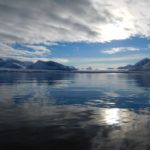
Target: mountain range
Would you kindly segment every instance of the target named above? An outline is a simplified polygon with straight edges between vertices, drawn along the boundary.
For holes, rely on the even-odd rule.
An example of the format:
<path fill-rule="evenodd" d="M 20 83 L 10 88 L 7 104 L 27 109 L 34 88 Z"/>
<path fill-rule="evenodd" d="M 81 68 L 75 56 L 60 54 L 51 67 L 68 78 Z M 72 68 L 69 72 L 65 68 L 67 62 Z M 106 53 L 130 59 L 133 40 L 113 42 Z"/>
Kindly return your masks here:
<path fill-rule="evenodd" d="M 9 58 L 0 58 L 0 68 L 1 70 L 6 69 L 23 70 L 58 70 L 69 71 L 78 70 L 74 67 L 70 66 L 66 66 L 62 64 L 52 61 L 42 61 L 40 60 L 36 62 L 30 62 L 17 60 Z M 145 58 L 141 60 L 140 61 L 133 65 L 128 65 L 121 67 L 117 68 L 120 70 L 135 71 L 150 71 L 150 58 Z"/>
<path fill-rule="evenodd" d="M 40 61 L 40 60 L 34 63 L 32 62 L 25 62 L 13 59 L 8 59 L 0 58 L 0 69 L 15 69 L 19 70 L 17 69 L 24 70 L 63 70 L 67 71 L 76 70 L 74 67 L 70 66 L 66 66 L 56 62 L 52 61 Z"/>
<path fill-rule="evenodd" d="M 140 61 L 133 65 L 129 65 L 117 68 L 119 69 L 133 71 L 150 71 L 150 59 L 149 58 L 145 58 L 141 60 Z"/>

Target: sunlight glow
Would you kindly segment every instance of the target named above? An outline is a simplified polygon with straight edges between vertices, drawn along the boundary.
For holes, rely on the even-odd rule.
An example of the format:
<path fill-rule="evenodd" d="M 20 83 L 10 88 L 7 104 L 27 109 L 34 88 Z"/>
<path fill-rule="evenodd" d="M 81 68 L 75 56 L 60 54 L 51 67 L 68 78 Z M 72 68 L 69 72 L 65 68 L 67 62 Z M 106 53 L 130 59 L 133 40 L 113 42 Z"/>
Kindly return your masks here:
<path fill-rule="evenodd" d="M 113 39 L 125 39 L 129 37 L 129 32 L 126 31 L 124 25 L 125 27 L 124 23 L 119 23 L 115 24 L 108 24 L 103 27 L 102 34 L 104 39 L 112 40 Z"/>
<path fill-rule="evenodd" d="M 119 124 L 120 119 L 119 110 L 120 109 L 114 108 L 112 109 L 108 109 L 104 110 L 104 120 L 106 124 L 111 125 L 115 124 Z"/>

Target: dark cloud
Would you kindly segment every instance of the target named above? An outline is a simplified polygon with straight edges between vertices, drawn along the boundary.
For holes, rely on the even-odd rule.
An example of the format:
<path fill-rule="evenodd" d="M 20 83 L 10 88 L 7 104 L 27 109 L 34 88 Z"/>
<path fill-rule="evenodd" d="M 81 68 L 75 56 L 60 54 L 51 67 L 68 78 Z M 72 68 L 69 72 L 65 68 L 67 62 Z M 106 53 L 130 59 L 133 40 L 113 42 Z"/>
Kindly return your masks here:
<path fill-rule="evenodd" d="M 140 35 L 148 37 L 150 36 L 150 32 L 149 25 L 150 21 L 149 12 L 150 0 L 145 1 L 135 0 L 130 1 L 124 0 L 101 0 L 103 1 L 95 0 L 35 0 L 0 0 L 0 42 L 4 44 L 5 43 L 12 43 L 16 42 L 29 43 L 41 43 L 49 41 L 55 42 L 60 41 L 74 42 L 79 41 L 102 42 L 120 39 L 125 39 L 135 35 Z"/>
<path fill-rule="evenodd" d="M 0 0 L 0 5 L 1 27 L 4 33 L 5 29 L 8 33 L 9 30 L 11 36 L 12 32 L 16 36 L 23 37 L 23 39 L 29 41 L 33 39 L 38 39 L 42 38 L 50 40 L 60 41 L 65 39 L 69 41 L 78 41 L 90 39 L 94 36 L 101 35 L 97 31 L 96 27 L 98 23 L 102 24 L 107 23 L 110 17 L 110 13 L 102 7 L 100 11 L 96 9 L 93 4 L 93 1 L 89 0 L 78 0 L 74 1 L 66 0 L 25 0 L 27 1 L 21 0 L 8 0 L 4 1 Z M 63 36 L 64 30 L 67 32 Z M 55 32 L 55 38 L 52 37 Z M 59 31 L 63 28 L 62 32 Z M 79 36 L 80 33 L 81 39 Z"/>

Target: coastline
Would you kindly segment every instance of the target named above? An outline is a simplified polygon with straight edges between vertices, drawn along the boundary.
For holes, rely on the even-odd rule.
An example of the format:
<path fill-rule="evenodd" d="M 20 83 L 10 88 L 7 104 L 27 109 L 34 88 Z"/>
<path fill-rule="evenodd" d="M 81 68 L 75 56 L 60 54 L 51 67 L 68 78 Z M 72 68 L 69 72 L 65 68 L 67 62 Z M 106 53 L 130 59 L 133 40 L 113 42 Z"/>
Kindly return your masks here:
<path fill-rule="evenodd" d="M 62 73 L 90 73 L 88 74 L 93 73 L 98 73 L 96 74 L 103 73 L 150 73 L 150 71 L 129 71 L 125 70 L 127 71 L 121 70 L 110 70 L 112 71 L 108 70 L 100 70 L 96 71 L 80 70 L 34 70 L 18 69 L 0 69 L 0 73 L 3 72 L 8 72 L 12 73 L 10 72 L 25 73 L 51 73 L 55 72 Z"/>

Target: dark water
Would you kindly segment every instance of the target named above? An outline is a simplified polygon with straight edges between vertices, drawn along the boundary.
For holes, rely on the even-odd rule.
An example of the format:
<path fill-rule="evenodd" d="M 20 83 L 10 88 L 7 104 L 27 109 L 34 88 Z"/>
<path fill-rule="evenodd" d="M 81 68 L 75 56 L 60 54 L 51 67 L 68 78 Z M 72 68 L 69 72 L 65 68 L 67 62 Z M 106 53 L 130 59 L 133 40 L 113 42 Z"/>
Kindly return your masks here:
<path fill-rule="evenodd" d="M 9 147 L 19 149 L 29 149 L 34 148 L 44 150 L 63 150 L 61 149 L 70 150 L 150 150 L 150 74 L 112 74 L 97 74 L 47 73 L 0 73 L 0 147 L 4 150 Z"/>

